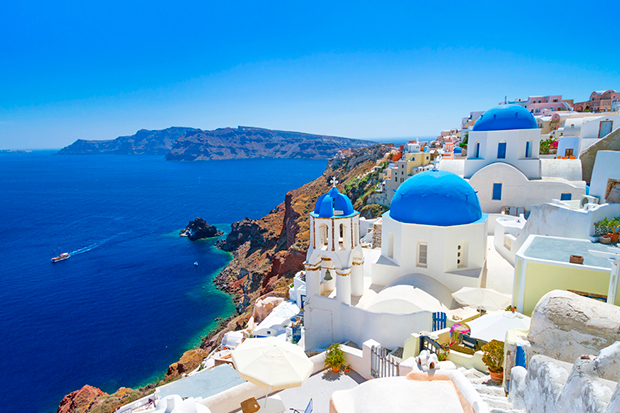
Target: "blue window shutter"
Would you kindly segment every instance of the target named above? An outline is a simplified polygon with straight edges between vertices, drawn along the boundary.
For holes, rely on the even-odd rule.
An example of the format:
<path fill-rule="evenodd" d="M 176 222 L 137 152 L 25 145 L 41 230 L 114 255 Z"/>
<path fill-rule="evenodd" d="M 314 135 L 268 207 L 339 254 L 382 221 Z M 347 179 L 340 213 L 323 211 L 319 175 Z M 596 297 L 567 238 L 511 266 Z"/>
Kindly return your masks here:
<path fill-rule="evenodd" d="M 492 199 L 495 200 L 501 200 L 502 186 L 502 184 L 500 183 L 494 183 L 493 186 L 493 192 Z"/>
<path fill-rule="evenodd" d="M 561 200 L 567 200 L 567 201 L 572 199 L 572 194 L 570 193 L 562 193 L 561 196 Z"/>
<path fill-rule="evenodd" d="M 506 157 L 506 142 L 502 142 L 498 144 L 498 153 L 497 158 L 500 159 L 505 159 Z"/>

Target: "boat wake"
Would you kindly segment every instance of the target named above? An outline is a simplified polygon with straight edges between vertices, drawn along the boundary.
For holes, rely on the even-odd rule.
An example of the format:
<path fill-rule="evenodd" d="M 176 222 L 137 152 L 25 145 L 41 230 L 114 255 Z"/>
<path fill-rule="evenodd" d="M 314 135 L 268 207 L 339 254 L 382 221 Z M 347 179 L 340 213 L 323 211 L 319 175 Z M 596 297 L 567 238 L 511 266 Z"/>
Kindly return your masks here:
<path fill-rule="evenodd" d="M 76 250 L 69 253 L 70 257 L 88 252 L 124 234 L 126 234 L 129 232 L 122 232 L 106 239 L 94 243 L 85 247 Z"/>

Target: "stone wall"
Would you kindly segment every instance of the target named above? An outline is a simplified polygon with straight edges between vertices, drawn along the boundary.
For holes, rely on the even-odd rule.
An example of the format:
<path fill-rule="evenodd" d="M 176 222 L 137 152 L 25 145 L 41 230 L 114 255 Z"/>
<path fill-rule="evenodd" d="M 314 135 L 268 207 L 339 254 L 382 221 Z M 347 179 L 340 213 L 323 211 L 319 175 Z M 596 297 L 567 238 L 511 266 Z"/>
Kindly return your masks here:
<path fill-rule="evenodd" d="M 566 291 L 554 290 L 542 297 L 536 306 L 532 315 L 531 329 L 528 335 L 530 346 L 525 350 L 528 361 L 535 355 L 544 355 L 560 361 L 572 363 L 583 354 L 598 355 L 605 348 L 620 340 L 620 307 L 577 295 Z M 616 363 L 616 367 L 609 368 L 611 376 L 606 374 L 604 378 L 616 379 L 620 373 L 620 363 Z"/>

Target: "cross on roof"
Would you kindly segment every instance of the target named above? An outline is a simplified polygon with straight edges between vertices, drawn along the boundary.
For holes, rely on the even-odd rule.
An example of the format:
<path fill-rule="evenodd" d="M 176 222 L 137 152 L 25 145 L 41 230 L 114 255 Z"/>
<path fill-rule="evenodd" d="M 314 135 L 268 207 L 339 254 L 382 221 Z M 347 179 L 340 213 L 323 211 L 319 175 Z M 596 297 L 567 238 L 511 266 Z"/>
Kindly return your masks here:
<path fill-rule="evenodd" d="M 336 185 L 338 182 L 338 181 L 335 177 L 331 177 L 333 178 L 330 181 L 330 183 L 334 184 L 333 185 L 333 187 L 336 187 Z"/>

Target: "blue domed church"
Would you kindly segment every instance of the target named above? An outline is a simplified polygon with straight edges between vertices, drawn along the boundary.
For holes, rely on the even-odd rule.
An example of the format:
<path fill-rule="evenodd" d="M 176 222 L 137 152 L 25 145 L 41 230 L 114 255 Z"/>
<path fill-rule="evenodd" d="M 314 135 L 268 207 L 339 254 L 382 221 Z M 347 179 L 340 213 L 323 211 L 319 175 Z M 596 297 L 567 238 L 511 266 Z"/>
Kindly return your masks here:
<path fill-rule="evenodd" d="M 420 274 L 435 280 L 452 293 L 463 287 L 480 287 L 486 258 L 487 223 L 487 214 L 483 213 L 476 193 L 472 186 L 459 176 L 451 172 L 434 170 L 416 174 L 404 182 L 398 189 L 391 203 L 390 210 L 383 215 L 381 257 L 373 266 L 373 282 L 385 286 L 399 277 L 411 274 Z"/>
<path fill-rule="evenodd" d="M 476 191 L 483 211 L 489 213 L 499 213 L 504 210 L 529 211 L 533 205 L 552 201 L 554 199 L 579 199 L 585 192 L 585 182 L 582 181 L 581 166 L 579 159 L 541 159 L 539 152 L 542 137 L 535 118 L 528 110 L 521 106 L 504 104 L 491 109 L 482 114 L 469 132 L 468 141 L 467 156 L 465 160 L 442 160 L 438 169 L 453 172 L 466 179 Z"/>

